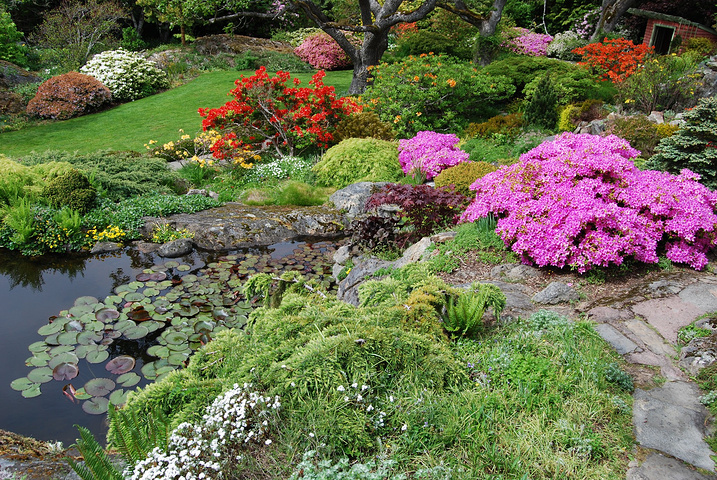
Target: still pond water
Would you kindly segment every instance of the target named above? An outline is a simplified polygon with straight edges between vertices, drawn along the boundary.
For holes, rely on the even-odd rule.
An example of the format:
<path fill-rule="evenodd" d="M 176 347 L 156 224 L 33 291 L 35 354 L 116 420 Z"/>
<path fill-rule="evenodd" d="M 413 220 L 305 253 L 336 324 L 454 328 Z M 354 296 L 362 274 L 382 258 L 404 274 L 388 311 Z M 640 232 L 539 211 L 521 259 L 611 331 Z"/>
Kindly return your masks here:
<path fill-rule="evenodd" d="M 78 436 L 74 424 L 82 425 L 103 438 L 106 428 L 106 415 L 89 415 L 62 393 L 64 382 L 51 381 L 42 385 L 40 397 L 26 398 L 9 387 L 12 381 L 28 374 L 31 369 L 24 363 L 32 354 L 28 349 L 29 345 L 44 338 L 36 331 L 48 322 L 49 317 L 71 307 L 78 297 L 89 295 L 101 299 L 110 295 L 117 286 L 129 283 L 143 270 L 163 260 L 152 253 L 141 253 L 134 249 L 127 248 L 120 252 L 90 256 L 56 256 L 34 260 L 23 258 L 18 254 L 0 249 L 0 429 L 6 430 L 43 440 L 60 441 L 66 446 L 72 444 Z M 78 387 L 93 378 L 107 375 L 103 364 L 90 365 L 85 362 L 80 369 L 80 375 L 71 382 Z M 214 260 L 218 254 L 196 252 L 191 255 L 177 260 L 192 267 L 192 274 Z M 261 251 L 279 259 L 293 250 L 301 242 L 291 242 L 274 245 Z M 142 361 L 138 354 L 138 371 Z M 138 386 L 146 384 L 144 379 Z"/>

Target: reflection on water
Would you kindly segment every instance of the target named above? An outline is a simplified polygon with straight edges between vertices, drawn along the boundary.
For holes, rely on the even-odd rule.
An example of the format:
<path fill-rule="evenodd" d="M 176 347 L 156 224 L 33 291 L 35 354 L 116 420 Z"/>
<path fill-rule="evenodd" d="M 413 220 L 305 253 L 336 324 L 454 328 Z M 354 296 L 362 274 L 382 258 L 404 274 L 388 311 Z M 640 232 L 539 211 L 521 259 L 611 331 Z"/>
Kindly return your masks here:
<path fill-rule="evenodd" d="M 139 272 L 163 260 L 152 253 L 144 253 L 129 248 L 122 251 L 92 256 L 64 255 L 47 256 L 39 259 L 29 259 L 0 248 L 0 366 L 0 405 L 0 428 L 44 440 L 59 440 L 68 445 L 78 437 L 73 424 L 87 426 L 94 434 L 102 435 L 106 429 L 103 416 L 89 416 L 62 394 L 62 382 L 51 382 L 42 385 L 40 397 L 26 399 L 9 387 L 11 381 L 29 373 L 25 361 L 31 354 L 26 347 L 43 338 L 36 331 L 61 310 L 71 307 L 77 297 L 88 295 L 102 299 L 111 293 L 115 287 L 132 281 Z M 84 368 L 75 383 L 80 385 L 92 378 L 105 376 L 103 364 Z M 202 268 L 212 257 L 207 253 L 195 253 L 180 260 L 194 268 Z M 129 350 L 141 358 L 142 345 L 128 343 L 114 347 Z"/>

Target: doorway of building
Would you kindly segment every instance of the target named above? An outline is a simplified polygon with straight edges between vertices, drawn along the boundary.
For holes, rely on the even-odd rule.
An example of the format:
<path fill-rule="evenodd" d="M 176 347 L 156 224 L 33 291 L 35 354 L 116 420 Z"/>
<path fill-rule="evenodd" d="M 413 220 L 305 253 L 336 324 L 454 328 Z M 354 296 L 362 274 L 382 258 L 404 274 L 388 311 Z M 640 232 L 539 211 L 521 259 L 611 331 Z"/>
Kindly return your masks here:
<path fill-rule="evenodd" d="M 663 55 L 669 54 L 670 46 L 674 33 L 674 28 L 655 24 L 653 32 L 651 46 L 653 46 L 656 54 Z"/>

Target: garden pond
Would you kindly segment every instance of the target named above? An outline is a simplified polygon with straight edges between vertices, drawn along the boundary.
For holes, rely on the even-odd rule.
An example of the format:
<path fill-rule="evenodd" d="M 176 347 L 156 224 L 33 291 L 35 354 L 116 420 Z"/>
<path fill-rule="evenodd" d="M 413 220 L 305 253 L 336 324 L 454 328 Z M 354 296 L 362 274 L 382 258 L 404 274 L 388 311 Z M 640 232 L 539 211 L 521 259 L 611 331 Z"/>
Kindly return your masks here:
<path fill-rule="evenodd" d="M 102 438 L 106 430 L 107 403 L 122 403 L 128 392 L 181 367 L 192 352 L 223 328 L 242 327 L 252 307 L 236 292 L 244 279 L 256 272 L 298 271 L 330 286 L 332 242 L 303 239 L 264 247 L 224 253 L 197 251 L 183 258 L 167 259 L 129 247 L 118 252 L 87 256 L 48 256 L 32 260 L 0 248 L 0 358 L 4 367 L 0 372 L 0 428 L 42 440 L 73 443 L 78 436 L 75 424 L 84 426 Z"/>

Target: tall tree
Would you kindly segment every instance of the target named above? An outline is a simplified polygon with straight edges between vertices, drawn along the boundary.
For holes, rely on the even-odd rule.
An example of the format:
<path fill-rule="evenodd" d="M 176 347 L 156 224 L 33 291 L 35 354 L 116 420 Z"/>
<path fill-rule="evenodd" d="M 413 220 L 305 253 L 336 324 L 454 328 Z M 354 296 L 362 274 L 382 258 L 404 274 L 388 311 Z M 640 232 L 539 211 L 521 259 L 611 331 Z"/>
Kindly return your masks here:
<path fill-rule="evenodd" d="M 412 2 L 401 0 L 384 0 L 382 4 L 377 0 L 358 0 L 358 22 L 349 23 L 344 19 L 331 19 L 329 10 L 323 4 L 313 0 L 291 0 L 319 27 L 334 39 L 348 55 L 353 63 L 353 78 L 349 90 L 349 94 L 360 94 L 365 90 L 369 79 L 369 67 L 378 64 L 381 57 L 388 47 L 388 34 L 393 25 L 415 22 L 424 18 L 438 6 L 457 15 L 462 19 L 478 27 L 481 35 L 486 36 L 493 34 L 500 19 L 506 0 L 495 0 L 490 8 L 480 10 L 481 5 L 469 5 L 462 0 L 423 0 L 419 2 Z M 364 33 L 362 45 L 356 46 L 346 37 L 345 32 Z"/>
<path fill-rule="evenodd" d="M 603 0 L 600 16 L 594 32 L 591 37 L 591 41 L 598 41 L 603 34 L 612 32 L 616 26 L 618 22 L 627 11 L 634 4 L 636 0 Z"/>

